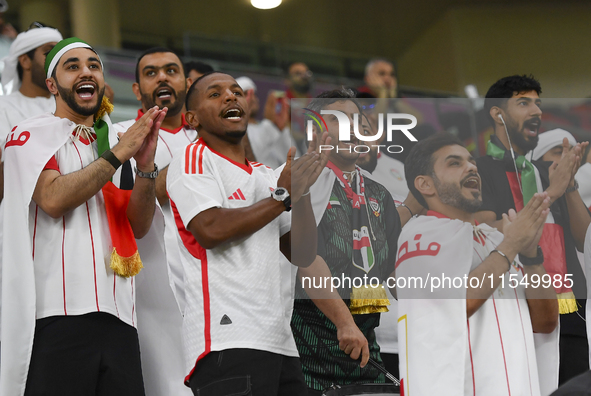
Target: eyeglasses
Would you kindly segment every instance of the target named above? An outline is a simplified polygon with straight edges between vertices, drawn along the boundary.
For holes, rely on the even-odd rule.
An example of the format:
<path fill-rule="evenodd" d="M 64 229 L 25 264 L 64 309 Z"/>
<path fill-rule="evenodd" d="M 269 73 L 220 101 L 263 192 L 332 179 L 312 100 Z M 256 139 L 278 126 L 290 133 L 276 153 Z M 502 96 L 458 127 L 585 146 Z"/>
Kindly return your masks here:
<path fill-rule="evenodd" d="M 53 26 L 47 25 L 43 23 L 36 21 L 35 21 L 31 23 L 28 28 L 27 31 L 38 28 L 54 28 Z"/>

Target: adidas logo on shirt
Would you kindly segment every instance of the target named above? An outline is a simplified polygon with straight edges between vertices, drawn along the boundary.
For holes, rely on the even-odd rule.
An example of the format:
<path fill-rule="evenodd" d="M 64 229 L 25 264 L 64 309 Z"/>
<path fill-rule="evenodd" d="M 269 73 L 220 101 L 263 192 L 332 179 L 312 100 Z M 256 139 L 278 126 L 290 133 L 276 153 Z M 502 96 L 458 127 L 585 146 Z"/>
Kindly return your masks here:
<path fill-rule="evenodd" d="M 246 199 L 241 190 L 239 189 L 237 189 L 232 195 L 227 198 L 230 200 L 241 200 L 245 201 Z"/>

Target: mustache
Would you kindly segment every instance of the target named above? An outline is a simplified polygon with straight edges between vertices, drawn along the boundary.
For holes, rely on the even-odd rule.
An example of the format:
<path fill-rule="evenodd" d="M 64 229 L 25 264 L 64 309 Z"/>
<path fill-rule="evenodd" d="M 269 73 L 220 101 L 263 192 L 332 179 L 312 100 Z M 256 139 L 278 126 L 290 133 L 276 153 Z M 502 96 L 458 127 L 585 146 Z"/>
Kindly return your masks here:
<path fill-rule="evenodd" d="M 540 127 L 542 122 L 540 117 L 534 117 L 525 121 L 524 121 L 523 125 L 531 129 L 536 129 Z"/>
<path fill-rule="evenodd" d="M 177 97 L 177 93 L 171 86 L 166 83 L 162 82 L 164 83 L 160 83 L 156 89 L 154 90 L 152 95 L 154 100 L 154 101 L 158 98 L 157 95 L 158 90 L 159 90 L 162 88 L 167 88 L 170 90 L 172 97 L 173 95 L 176 99 Z"/>
<path fill-rule="evenodd" d="M 480 182 L 481 180 L 479 174 L 476 172 L 470 172 L 466 177 L 461 180 L 460 184 L 463 185 L 469 178 L 476 177 L 479 181 Z"/>

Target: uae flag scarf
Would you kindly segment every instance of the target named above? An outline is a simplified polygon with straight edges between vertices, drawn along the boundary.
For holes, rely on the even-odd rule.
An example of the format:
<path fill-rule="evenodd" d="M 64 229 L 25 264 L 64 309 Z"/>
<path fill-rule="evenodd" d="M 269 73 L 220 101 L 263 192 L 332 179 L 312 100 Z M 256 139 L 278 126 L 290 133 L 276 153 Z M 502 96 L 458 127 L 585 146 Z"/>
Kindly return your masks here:
<path fill-rule="evenodd" d="M 542 184 L 539 173 L 535 166 L 522 155 L 517 157 L 514 165 L 510 151 L 505 150 L 500 142 L 493 136 L 487 145 L 486 154 L 508 164 L 512 167 L 516 166 L 519 172 L 507 171 L 506 175 L 510 186 L 516 211 L 518 212 L 526 205 L 536 192 L 543 192 Z M 539 244 L 543 250 L 544 258 L 544 267 L 546 271 L 552 278 L 557 274 L 564 280 L 567 273 L 567 267 L 565 250 L 564 233 L 563 227 L 555 223 L 552 213 L 549 213 Z M 560 287 L 556 288 L 560 314 L 575 313 L 578 309 L 574 294 L 571 288 L 565 286 L 568 282 L 560 282 Z"/>
<path fill-rule="evenodd" d="M 133 187 L 133 179 L 131 163 L 127 161 L 122 165 L 120 189 L 111 180 L 102 187 L 112 244 L 112 248 L 110 260 L 110 268 L 118 275 L 124 277 L 136 276 L 143 267 L 138 251 L 134 235 L 126 213 Z M 93 126 L 97 137 L 98 156 L 111 148 L 111 146 L 117 143 L 113 138 L 109 139 L 109 127 L 108 115 L 114 108 L 104 96 L 100 108 L 94 117 L 95 122 Z M 45 67 L 47 78 L 51 78 L 54 71 L 61 57 L 70 50 L 78 48 L 86 48 L 96 53 L 94 49 L 87 43 L 75 37 L 61 40 L 48 54 L 46 58 Z M 97 54 L 98 61 L 102 62 Z"/>
<path fill-rule="evenodd" d="M 355 186 L 356 192 L 345 178 L 343 172 L 332 163 L 328 161 L 327 166 L 335 175 L 352 207 L 351 224 L 352 228 L 353 250 L 350 274 L 351 278 L 369 279 L 368 274 L 375 265 L 375 256 L 372 245 L 373 233 L 369 218 L 366 201 L 364 179 L 360 170 L 357 166 L 351 181 Z M 390 303 L 383 285 L 373 287 L 368 283 L 358 287 L 353 287 L 351 294 L 350 310 L 352 314 L 368 314 L 388 311 L 387 307 Z M 329 203 L 338 201 L 337 197 L 331 196 Z"/>

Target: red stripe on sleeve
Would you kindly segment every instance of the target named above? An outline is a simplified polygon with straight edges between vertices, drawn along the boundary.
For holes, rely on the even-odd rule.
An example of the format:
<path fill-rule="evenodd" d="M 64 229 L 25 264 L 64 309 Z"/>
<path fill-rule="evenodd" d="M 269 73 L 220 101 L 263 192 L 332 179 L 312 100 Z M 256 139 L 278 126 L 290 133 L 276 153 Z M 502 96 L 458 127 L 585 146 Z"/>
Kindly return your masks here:
<path fill-rule="evenodd" d="M 191 169 L 190 174 L 195 174 L 196 172 L 196 168 L 197 154 L 199 147 L 197 146 L 195 146 L 193 151 L 191 155 Z"/>
<path fill-rule="evenodd" d="M 189 145 L 186 147 L 185 154 L 185 174 L 188 174 L 189 172 L 190 157 L 190 153 L 194 146 L 195 145 Z"/>
<path fill-rule="evenodd" d="M 203 164 L 202 166 L 203 153 L 205 146 L 202 145 L 199 151 L 199 174 L 203 174 Z"/>

